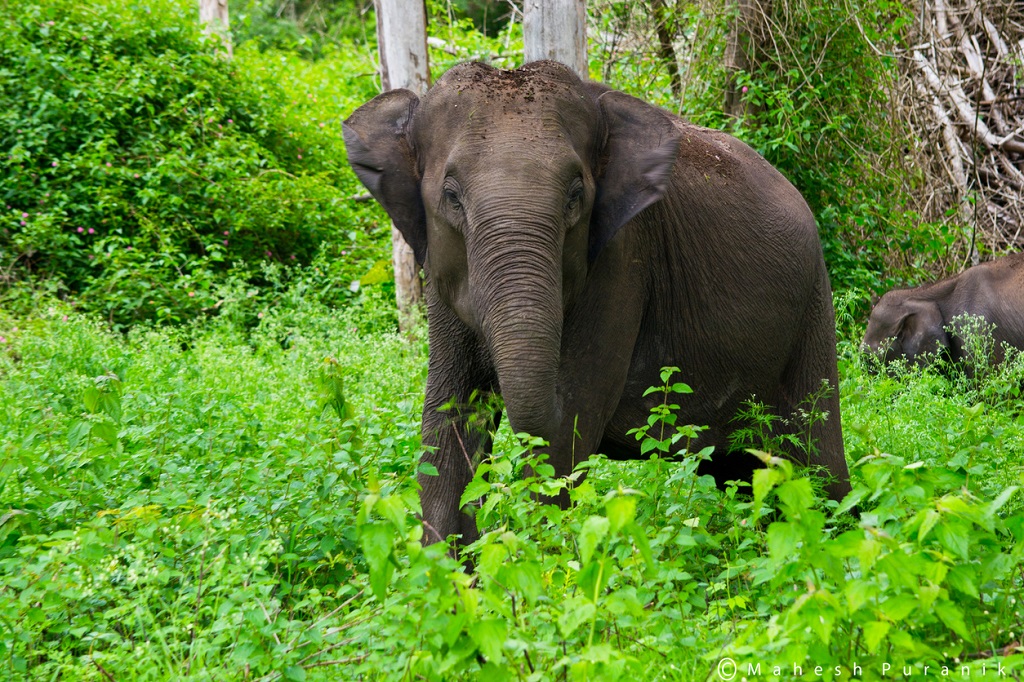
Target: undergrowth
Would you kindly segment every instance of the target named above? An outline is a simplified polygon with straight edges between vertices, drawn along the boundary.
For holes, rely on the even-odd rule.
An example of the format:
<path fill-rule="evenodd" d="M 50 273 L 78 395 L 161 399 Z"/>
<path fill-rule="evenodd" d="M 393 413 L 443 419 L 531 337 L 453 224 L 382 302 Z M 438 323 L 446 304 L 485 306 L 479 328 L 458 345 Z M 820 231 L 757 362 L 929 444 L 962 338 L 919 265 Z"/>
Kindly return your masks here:
<path fill-rule="evenodd" d="M 789 679 L 795 664 L 826 679 L 848 679 L 855 670 L 922 669 L 1021 670 L 1022 658 L 1012 647 L 1020 636 L 1024 518 L 1016 487 L 1021 481 L 1019 398 L 988 380 L 971 396 L 938 371 L 873 374 L 853 350 L 844 353 L 842 399 L 854 491 L 841 506 L 823 501 L 809 475 L 766 453 L 752 490 L 720 489 L 695 473 L 700 454 L 685 452 L 696 428 L 675 421 L 672 397 L 686 386 L 666 370 L 661 407 L 637 434 L 650 458 L 623 464 L 592 457 L 571 481 L 552 480 L 534 441 L 499 436 L 494 456 L 481 462 L 464 499 L 475 500 L 482 538 L 465 552 L 471 573 L 440 545 L 423 546 L 414 477 L 425 350 L 423 338 L 402 339 L 390 332 L 389 303 L 366 290 L 367 305 L 342 314 L 299 299 L 266 310 L 251 333 L 230 322 L 117 334 L 53 301 L 33 317 L 0 317 L 0 592 L 0 670 L 11 679 L 473 679 L 705 679 L 734 665 L 749 679 Z M 569 485 L 574 504 L 568 511 L 535 502 L 533 496 Z"/>

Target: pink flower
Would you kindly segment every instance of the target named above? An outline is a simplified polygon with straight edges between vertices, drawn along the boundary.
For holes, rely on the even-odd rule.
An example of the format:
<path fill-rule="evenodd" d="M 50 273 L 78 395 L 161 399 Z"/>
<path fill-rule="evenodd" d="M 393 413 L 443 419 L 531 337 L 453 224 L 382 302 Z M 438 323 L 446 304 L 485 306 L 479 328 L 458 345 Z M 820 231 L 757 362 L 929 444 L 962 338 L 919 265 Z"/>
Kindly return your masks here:
<path fill-rule="evenodd" d="M 0 343 L 6 343 L 7 341 L 6 337 L 2 336 L 0 336 Z"/>
<path fill-rule="evenodd" d="M 58 163 L 57 161 L 53 161 L 51 165 L 53 166 L 51 167 L 55 167 L 59 164 Z"/>
<path fill-rule="evenodd" d="M 189 291 L 187 295 L 190 297 L 194 297 L 195 295 L 196 294 L 192 291 Z"/>
<path fill-rule="evenodd" d="M 296 260 L 296 257 L 293 253 L 290 257 L 291 260 Z"/>
<path fill-rule="evenodd" d="M 88 234 L 95 234 L 95 229 L 90 227 L 88 230 Z"/>
<path fill-rule="evenodd" d="M 21 226 L 26 226 L 26 222 L 23 220 L 19 222 Z"/>
<path fill-rule="evenodd" d="M 272 252 L 268 250 L 265 255 L 269 258 L 272 257 Z"/>
<path fill-rule="evenodd" d="M 224 236 L 229 236 L 229 231 L 225 230 L 223 233 Z"/>
<path fill-rule="evenodd" d="M 134 178 L 136 178 L 136 179 L 140 177 L 140 176 L 137 172 L 135 175 L 134 173 Z"/>
<path fill-rule="evenodd" d="M 126 246 L 126 251 L 130 251 L 134 249 L 133 248 L 131 245 L 127 245 L 129 246 Z"/>
<path fill-rule="evenodd" d="M 68 316 L 63 314 L 62 319 L 63 322 L 67 322 L 68 320 Z"/>
<path fill-rule="evenodd" d="M 112 167 L 112 164 L 109 162 L 107 162 L 106 165 L 106 167 Z"/>
<path fill-rule="evenodd" d="M 748 87 L 747 86 L 743 86 L 741 90 L 742 93 L 746 93 L 748 91 Z"/>
<path fill-rule="evenodd" d="M 21 217 L 24 219 L 28 217 L 30 215 L 26 212 L 23 212 Z"/>
<path fill-rule="evenodd" d="M 259 312 L 257 316 L 260 320 L 261 319 L 264 317 L 264 313 L 263 312 Z"/>
<path fill-rule="evenodd" d="M 298 154 L 297 157 L 297 158 L 301 160 L 302 158 L 302 154 Z"/>
<path fill-rule="evenodd" d="M 223 245 L 227 246 L 228 244 L 228 240 L 226 239 L 224 240 L 223 241 Z"/>
<path fill-rule="evenodd" d="M 233 124 L 233 119 L 230 119 L 230 117 L 227 121 L 228 124 Z"/>
<path fill-rule="evenodd" d="M 79 226 L 77 229 L 78 234 L 79 233 L 83 233 L 85 231 L 83 227 Z"/>

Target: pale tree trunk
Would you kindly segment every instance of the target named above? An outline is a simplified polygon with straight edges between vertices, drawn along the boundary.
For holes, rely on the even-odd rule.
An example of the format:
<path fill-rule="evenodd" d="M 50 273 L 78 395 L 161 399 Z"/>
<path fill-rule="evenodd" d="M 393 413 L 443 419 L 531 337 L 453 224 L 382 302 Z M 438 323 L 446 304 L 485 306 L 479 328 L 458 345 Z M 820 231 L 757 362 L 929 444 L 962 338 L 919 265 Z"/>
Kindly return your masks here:
<path fill-rule="evenodd" d="M 523 7 L 524 55 L 526 62 L 546 59 L 558 61 L 575 70 L 580 77 L 586 79 L 588 74 L 586 35 L 586 11 L 585 0 L 524 0 Z"/>
<path fill-rule="evenodd" d="M 759 54 L 768 33 L 768 25 L 766 13 L 769 0 L 736 0 L 733 10 L 734 14 L 727 38 L 724 65 L 728 75 L 728 80 L 725 97 L 725 113 L 735 121 L 744 118 L 749 112 L 747 99 L 737 81 L 737 75 L 741 72 L 751 73 L 757 66 Z"/>
<path fill-rule="evenodd" d="M 424 95 L 429 85 L 429 69 L 427 53 L 425 4 L 422 0 L 374 0 L 377 20 L 377 32 L 383 89 L 387 90 L 401 88 L 410 90 L 420 96 Z M 392 225 L 392 255 L 400 329 L 406 330 L 411 322 L 410 314 L 422 299 L 422 286 L 418 267 L 413 252 L 397 229 Z"/>
<path fill-rule="evenodd" d="M 207 34 L 220 36 L 226 56 L 230 59 L 233 51 L 230 37 L 229 26 L 228 0 L 199 0 L 200 21 Z"/>

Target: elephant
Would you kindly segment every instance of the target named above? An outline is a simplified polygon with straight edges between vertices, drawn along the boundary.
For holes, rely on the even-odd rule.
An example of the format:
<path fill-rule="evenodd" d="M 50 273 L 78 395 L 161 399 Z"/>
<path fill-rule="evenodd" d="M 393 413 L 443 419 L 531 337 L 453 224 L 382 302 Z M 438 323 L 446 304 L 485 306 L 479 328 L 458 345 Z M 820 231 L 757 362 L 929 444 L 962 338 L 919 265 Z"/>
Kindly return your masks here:
<path fill-rule="evenodd" d="M 953 276 L 913 288 L 894 289 L 887 292 L 877 301 L 870 314 L 862 347 L 888 364 L 902 358 L 912 365 L 923 366 L 936 356 L 957 362 L 965 357 L 964 339 L 956 332 L 954 320 L 964 314 L 980 316 L 989 324 L 994 344 L 992 360 L 1000 362 L 1006 357 L 1003 344 L 1024 349 L 1024 253 L 1010 255 L 980 264 Z"/>
<path fill-rule="evenodd" d="M 561 63 L 538 60 L 511 71 L 471 62 L 452 67 L 421 97 L 402 89 L 385 92 L 356 109 L 343 123 L 349 164 L 407 241 L 424 271 L 429 353 L 422 421 L 423 459 L 437 471 L 418 474 L 424 534 L 436 542 L 457 534 L 465 545 L 480 536 L 470 509 L 460 509 L 460 498 L 473 475 L 472 455 L 490 447 L 488 434 L 469 428 L 465 413 L 440 407 L 466 404 L 473 394 L 500 394 L 511 429 L 545 439 L 549 465 L 562 477 L 595 451 L 617 460 L 640 457 L 640 443 L 627 431 L 645 424 L 658 396 L 645 394 L 664 366 L 677 366 L 694 393 L 678 397 L 680 423 L 708 426 L 692 448 L 716 445 L 716 453 L 697 470 L 720 481 L 750 479 L 759 462 L 747 453 L 724 454 L 737 411 L 754 396 L 784 419 L 794 416 L 805 397 L 831 387 L 818 405 L 829 417 L 809 427 L 816 446 L 807 458 L 825 476 L 828 495 L 839 500 L 851 489 L 842 440 L 831 288 L 813 215 L 799 192 L 757 152 L 729 135 L 693 125 L 639 99 L 580 77 Z"/>

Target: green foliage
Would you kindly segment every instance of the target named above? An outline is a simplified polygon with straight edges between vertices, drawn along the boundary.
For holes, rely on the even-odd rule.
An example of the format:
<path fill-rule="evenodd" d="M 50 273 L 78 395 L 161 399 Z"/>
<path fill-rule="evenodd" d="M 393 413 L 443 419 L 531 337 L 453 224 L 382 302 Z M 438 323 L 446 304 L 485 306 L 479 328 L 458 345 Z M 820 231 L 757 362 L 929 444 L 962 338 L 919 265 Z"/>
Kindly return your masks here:
<path fill-rule="evenodd" d="M 887 50 L 899 44 L 911 16 L 904 5 L 886 0 L 872 0 L 868 2 L 794 3 L 773 6 L 768 22 L 774 35 L 755 47 L 751 71 L 737 74 L 734 86 L 740 89 L 745 113 L 739 120 L 720 122 L 733 127 L 735 133 L 759 151 L 798 187 L 816 215 L 834 286 L 879 289 L 886 285 L 881 278 L 893 239 L 905 242 L 900 247 L 920 253 L 928 252 L 918 240 L 914 217 L 902 214 L 898 199 L 903 170 L 899 165 L 899 136 L 905 133 L 895 126 L 889 95 L 897 75 L 895 57 L 877 53 L 879 44 Z M 850 20 L 851 15 L 873 17 L 868 26 Z"/>
<path fill-rule="evenodd" d="M 214 325 L 114 334 L 52 300 L 32 318 L 0 317 L 0 509 L 1 666 L 9 678 L 121 679 L 476 679 L 703 679 L 728 657 L 742 672 L 759 663 L 765 679 L 787 678 L 794 665 L 822 666 L 828 679 L 848 679 L 854 664 L 871 674 L 887 665 L 1021 669 L 1021 655 L 1002 651 L 1020 632 L 1024 529 L 1021 501 L 1019 399 L 1006 393 L 997 410 L 970 405 L 945 375 L 924 372 L 874 376 L 845 345 L 843 395 L 854 491 L 841 506 L 821 501 L 807 473 L 767 453 L 749 497 L 695 475 L 701 454 L 687 451 L 699 428 L 676 421 L 673 396 L 690 391 L 670 367 L 652 392 L 662 397 L 647 424 L 634 432 L 649 459 L 627 464 L 591 458 L 568 480 L 554 480 L 539 440 L 499 435 L 494 455 L 481 461 L 462 501 L 474 508 L 483 536 L 465 552 L 472 573 L 447 554 L 444 545 L 424 546 L 414 479 L 425 347 L 390 334 L 386 300 L 374 299 L 342 316 L 296 297 L 267 311 L 248 335 L 225 314 Z M 575 504 L 566 511 L 537 499 L 566 488 Z"/>
<path fill-rule="evenodd" d="M 99 310 L 117 324 L 143 319 L 177 321 L 218 310 L 218 288 L 233 279 L 260 283 L 259 263 L 307 264 L 315 259 L 327 239 L 330 254 L 346 253 L 346 242 L 373 247 L 372 263 L 380 254 L 379 209 L 348 202 L 358 185 L 346 164 L 338 120 L 353 104 L 375 94 L 372 78 L 353 78 L 353 65 L 366 69 L 361 56 L 339 58 L 309 70 L 296 70 L 296 56 L 240 52 L 231 64 L 215 55 L 214 46 L 200 34 L 192 1 L 162 0 L 144 3 L 82 3 L 62 1 L 26 4 L 0 18 L 0 122 L 0 258 L 15 265 L 15 276 L 59 279 L 84 308 Z"/>
<path fill-rule="evenodd" d="M 233 43 L 238 47 L 250 41 L 261 51 L 271 50 L 293 52 L 307 59 L 318 60 L 330 56 L 332 49 L 342 43 L 365 42 L 373 38 L 375 30 L 372 2 L 368 0 L 229 0 L 229 15 Z"/>

